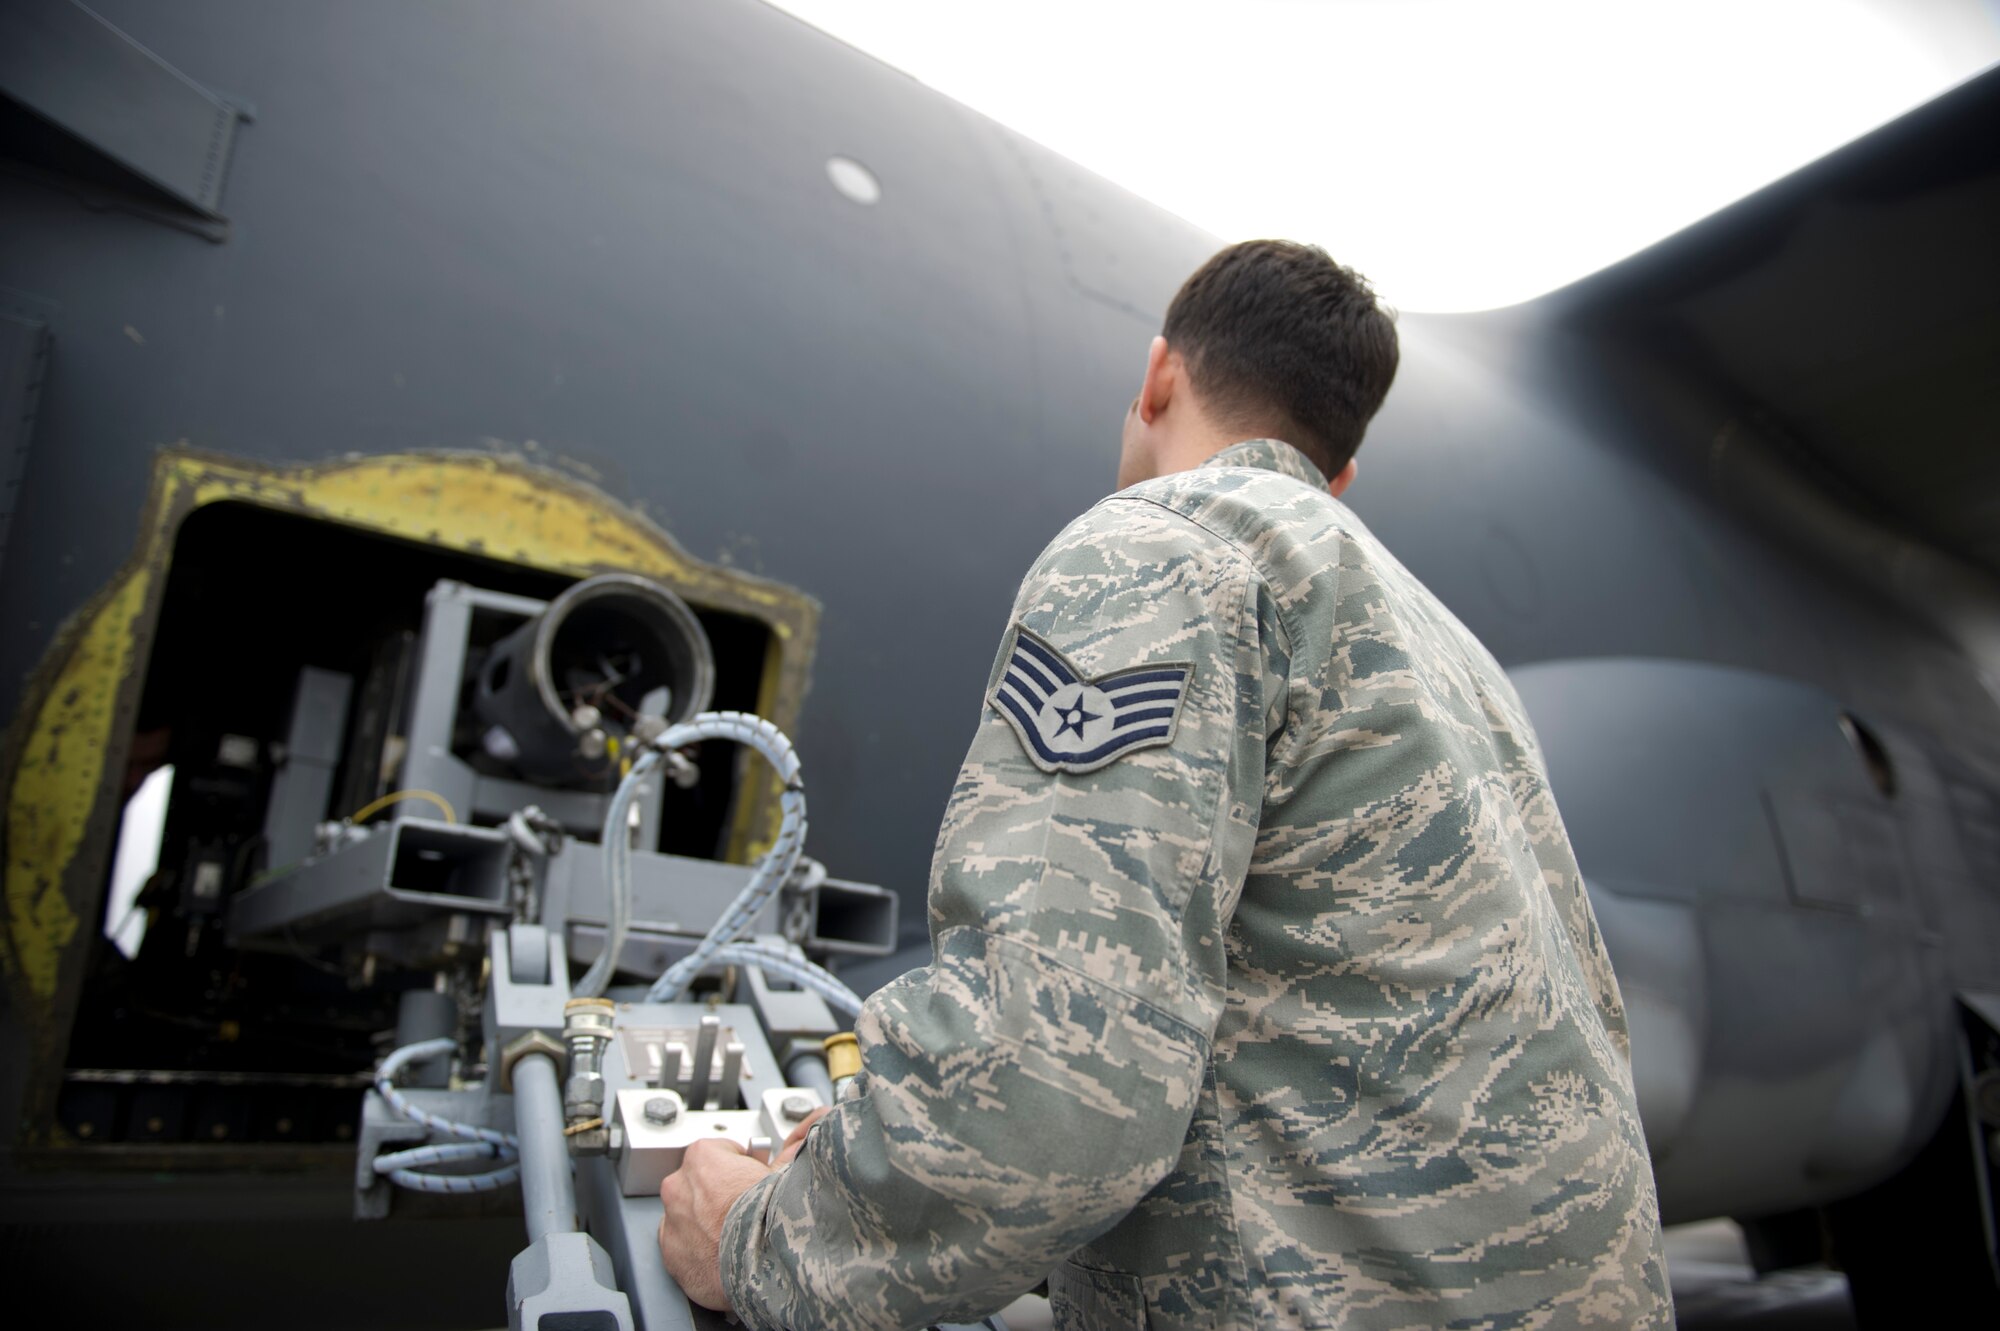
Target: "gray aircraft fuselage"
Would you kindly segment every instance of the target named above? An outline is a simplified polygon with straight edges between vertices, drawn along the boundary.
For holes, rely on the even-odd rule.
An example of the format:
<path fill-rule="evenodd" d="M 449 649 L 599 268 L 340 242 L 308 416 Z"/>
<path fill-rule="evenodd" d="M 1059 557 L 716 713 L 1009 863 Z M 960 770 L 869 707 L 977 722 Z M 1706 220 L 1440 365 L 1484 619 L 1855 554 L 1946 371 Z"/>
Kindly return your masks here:
<path fill-rule="evenodd" d="M 642 513 L 696 558 L 801 590 L 820 604 L 811 686 L 796 735 L 812 795 L 812 853 L 839 875 L 895 888 L 909 944 L 922 943 L 927 857 L 1018 577 L 1061 527 L 1111 489 L 1119 430 L 1148 342 L 1178 282 L 1220 242 L 843 44 L 752 0 L 638 6 L 376 0 L 272 7 L 252 0 L 95 0 L 94 10 L 226 103 L 248 112 L 228 145 L 212 217 L 141 191 L 71 183 L 57 162 L 0 175 L 0 293 L 8 315 L 44 330 L 30 442 L 0 554 L 0 673 L 20 692 L 7 768 L 20 781 L 36 685 L 75 644 L 60 636 L 139 546 L 161 448 L 181 447 L 272 468 L 348 457 L 466 451 L 557 470 Z M 1878 373 L 1888 332 L 1842 343 L 1834 330 L 1860 315 L 1798 304 L 1839 257 L 1935 248 L 1930 266 L 1897 271 L 1902 308 L 1879 319 L 1955 328 L 1972 366 L 1950 383 L 1992 374 L 1994 259 L 1962 236 L 1964 215 L 1992 220 L 1993 153 L 1815 211 L 1814 190 L 1877 170 L 1867 142 L 1586 283 L 1505 312 L 1401 317 L 1402 365 L 1348 501 L 1513 674 L 1541 734 L 1557 794 L 1632 1014 L 1635 1072 L 1667 1221 L 1788 1212 L 1852 1196 L 1898 1171 L 1939 1128 L 1958 1083 L 1955 995 L 2000 990 L 2000 619 L 1994 540 L 1968 522 L 1965 490 L 1996 494 L 1992 468 L 1884 496 L 1867 468 L 1918 464 L 1980 420 L 1990 392 L 1959 399 Z M 50 1061 L 96 971 L 111 845 L 85 837 L 68 902 L 80 924 L 60 950 L 28 957 L 20 939 L 46 885 L 11 871 L 2 1098 L 16 1127 L 9 1224 L 36 1207 L 84 1223 L 89 1187 L 158 1219 L 180 1198 L 219 1225 L 249 1214 L 224 1196 L 264 1169 L 65 1162 L 91 1150 L 49 1118 Z M 280 566 L 303 605 L 352 592 L 327 568 L 263 535 L 235 553 L 244 565 Z M 1911 441 L 1903 461 L 1837 448 L 1802 403 Z M 93 827 L 113 816 L 140 716 L 111 722 Z M 1806 319 L 1816 371 L 1772 369 L 1770 328 L 1738 344 L 1732 330 Z M 261 616 L 231 617 L 205 645 L 219 659 L 256 662 Z M 1950 128 L 1992 122 L 1992 76 L 1956 93 Z M 836 185 L 828 163 L 852 159 L 880 183 L 873 203 Z M 328 1239 L 339 1185 L 295 1175 Z M 39 831 L 10 821 L 9 864 Z"/>

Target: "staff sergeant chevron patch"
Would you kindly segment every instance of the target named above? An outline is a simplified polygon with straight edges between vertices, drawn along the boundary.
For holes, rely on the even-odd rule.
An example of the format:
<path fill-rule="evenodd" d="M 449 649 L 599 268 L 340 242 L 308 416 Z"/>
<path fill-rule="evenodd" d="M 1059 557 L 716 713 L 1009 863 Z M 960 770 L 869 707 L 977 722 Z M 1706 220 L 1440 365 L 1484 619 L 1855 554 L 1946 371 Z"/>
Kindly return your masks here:
<path fill-rule="evenodd" d="M 1061 653 L 1021 625 L 1016 625 L 1006 654 L 1007 663 L 988 701 L 1015 731 L 1031 761 L 1044 771 L 1082 774 L 1097 770 L 1138 749 L 1172 743 L 1192 670 L 1191 663 L 1161 663 L 1136 666 L 1086 680 Z"/>

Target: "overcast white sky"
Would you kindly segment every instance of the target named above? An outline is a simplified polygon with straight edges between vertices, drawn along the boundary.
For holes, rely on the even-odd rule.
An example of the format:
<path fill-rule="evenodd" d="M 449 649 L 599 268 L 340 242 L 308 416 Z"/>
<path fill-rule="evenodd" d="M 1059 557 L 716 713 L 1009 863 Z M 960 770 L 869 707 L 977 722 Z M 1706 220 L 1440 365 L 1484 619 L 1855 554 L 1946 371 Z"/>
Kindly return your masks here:
<path fill-rule="evenodd" d="M 785 9 L 1227 240 L 1270 235 L 1315 241 L 1371 277 L 1389 302 L 1409 310 L 1473 310 L 1523 301 L 1619 259 L 1921 103 L 2000 58 L 1999 0 L 1189 0 L 773 0 Z"/>

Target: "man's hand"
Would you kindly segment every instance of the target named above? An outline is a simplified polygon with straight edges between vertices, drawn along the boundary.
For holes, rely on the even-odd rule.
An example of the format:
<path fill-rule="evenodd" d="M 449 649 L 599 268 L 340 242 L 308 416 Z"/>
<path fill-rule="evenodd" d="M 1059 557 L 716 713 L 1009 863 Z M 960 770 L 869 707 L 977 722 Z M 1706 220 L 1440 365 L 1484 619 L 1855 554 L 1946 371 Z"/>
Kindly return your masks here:
<path fill-rule="evenodd" d="M 694 1142 L 686 1151 L 680 1170 L 667 1176 L 660 1187 L 664 1213 L 659 1235 L 660 1251 L 668 1272 L 691 1300 L 711 1310 L 726 1311 L 729 1306 L 719 1271 L 719 1243 L 729 1209 L 741 1195 L 776 1169 L 790 1163 L 804 1145 L 809 1130 L 828 1110 L 821 1107 L 793 1130 L 769 1168 L 726 1139 L 710 1139 Z"/>

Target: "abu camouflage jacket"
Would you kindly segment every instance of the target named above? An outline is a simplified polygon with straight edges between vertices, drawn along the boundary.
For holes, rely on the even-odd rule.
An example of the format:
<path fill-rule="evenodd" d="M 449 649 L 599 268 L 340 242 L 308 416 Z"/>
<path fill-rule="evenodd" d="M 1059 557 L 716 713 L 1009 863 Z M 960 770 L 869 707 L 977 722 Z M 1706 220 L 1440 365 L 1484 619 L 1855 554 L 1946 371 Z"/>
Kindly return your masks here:
<path fill-rule="evenodd" d="M 981 1316 L 1048 1276 L 1058 1327 L 1667 1328 L 1672 1320 L 1652 1176 L 1631 1087 L 1622 1003 L 1522 705 L 1492 657 L 1328 492 L 1313 464 L 1288 445 L 1261 439 L 1107 498 L 1057 537 L 1024 582 L 937 845 L 928 899 L 935 960 L 874 994 L 855 1025 L 865 1059 L 861 1094 L 821 1122 L 795 1163 L 746 1193 L 730 1212 L 721 1253 L 725 1285 L 742 1319 L 757 1328 L 890 1328 Z"/>

